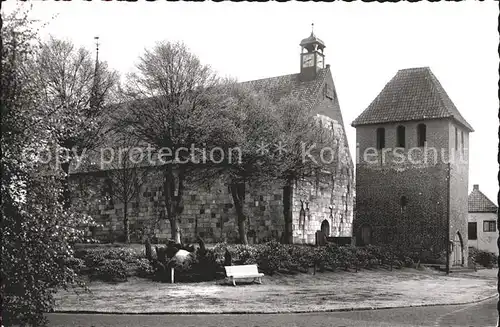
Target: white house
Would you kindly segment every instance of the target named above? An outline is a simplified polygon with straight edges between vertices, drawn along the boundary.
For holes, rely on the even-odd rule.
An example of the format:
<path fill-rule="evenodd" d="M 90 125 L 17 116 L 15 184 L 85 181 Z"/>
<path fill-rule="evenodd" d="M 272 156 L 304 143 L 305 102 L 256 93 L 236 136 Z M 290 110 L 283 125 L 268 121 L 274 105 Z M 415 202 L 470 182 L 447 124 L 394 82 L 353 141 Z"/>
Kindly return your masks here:
<path fill-rule="evenodd" d="M 484 250 L 498 254 L 497 240 L 498 236 L 497 229 L 497 213 L 498 207 L 479 190 L 479 185 L 473 185 L 473 191 L 468 195 L 468 245 L 476 248 L 480 250 Z"/>

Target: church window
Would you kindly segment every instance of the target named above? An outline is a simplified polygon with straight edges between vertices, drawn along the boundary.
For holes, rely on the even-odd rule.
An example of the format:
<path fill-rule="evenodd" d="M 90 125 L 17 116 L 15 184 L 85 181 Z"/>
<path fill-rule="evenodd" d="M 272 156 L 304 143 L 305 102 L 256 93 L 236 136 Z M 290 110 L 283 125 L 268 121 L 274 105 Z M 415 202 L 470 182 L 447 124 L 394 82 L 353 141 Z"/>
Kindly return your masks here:
<path fill-rule="evenodd" d="M 397 129 L 397 142 L 396 146 L 404 148 L 405 146 L 405 127 L 403 126 L 398 126 Z"/>
<path fill-rule="evenodd" d="M 425 146 L 426 138 L 426 125 L 424 124 L 419 124 L 417 127 L 417 142 L 419 147 L 423 147 Z"/>
<path fill-rule="evenodd" d="M 385 128 L 378 128 L 377 131 L 377 149 L 381 149 L 385 148 Z"/>
<path fill-rule="evenodd" d="M 455 128 L 455 151 L 459 150 L 458 149 L 458 130 L 455 126 L 454 130 Z"/>

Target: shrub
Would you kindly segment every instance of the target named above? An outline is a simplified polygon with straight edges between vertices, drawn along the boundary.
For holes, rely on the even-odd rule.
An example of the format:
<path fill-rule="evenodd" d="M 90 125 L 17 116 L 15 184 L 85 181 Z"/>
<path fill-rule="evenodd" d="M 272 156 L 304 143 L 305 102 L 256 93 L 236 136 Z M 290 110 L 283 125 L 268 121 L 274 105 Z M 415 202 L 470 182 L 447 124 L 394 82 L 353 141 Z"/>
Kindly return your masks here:
<path fill-rule="evenodd" d="M 292 263 L 291 268 L 296 269 L 308 270 L 311 265 L 315 264 L 315 248 L 309 246 L 293 245 L 284 246 L 288 249 L 288 252 L 291 258 Z"/>
<path fill-rule="evenodd" d="M 94 249 L 90 250 L 91 249 L 77 253 L 79 254 L 77 255 L 82 255 L 81 260 L 82 258 L 86 266 L 90 268 L 94 268 L 100 266 L 105 260 L 104 251 L 99 249 Z"/>
<path fill-rule="evenodd" d="M 222 266 L 224 265 L 225 257 L 225 253 L 228 248 L 228 247 L 227 243 L 217 243 L 211 250 L 217 265 Z M 233 255 L 234 255 L 234 253 L 230 253 Z"/>
<path fill-rule="evenodd" d="M 85 248 L 75 251 L 75 257 L 83 260 L 86 266 L 90 268 L 94 268 L 102 265 L 103 261 L 108 260 L 120 260 L 126 263 L 135 263 L 138 259 L 145 258 L 143 253 L 131 248 L 119 247 L 95 247 L 93 248 Z"/>
<path fill-rule="evenodd" d="M 123 282 L 127 280 L 127 268 L 126 264 L 122 260 L 116 259 L 105 259 L 94 271 L 92 278 L 108 282 Z"/>
<path fill-rule="evenodd" d="M 217 254 L 213 249 L 207 249 L 204 251 L 198 251 L 196 254 L 196 260 L 192 267 L 194 273 L 198 275 L 199 279 L 205 281 L 209 280 L 213 280 L 217 276 L 217 272 L 221 270 L 222 268 L 218 261 Z"/>
<path fill-rule="evenodd" d="M 498 256 L 495 254 L 491 252 L 480 250 L 474 249 L 476 248 L 471 248 L 469 251 L 469 257 L 471 257 L 473 263 L 478 264 L 487 268 L 492 268 L 498 264 Z"/>
<path fill-rule="evenodd" d="M 369 245 L 365 247 L 365 249 L 367 258 L 367 262 L 366 263 L 368 268 L 374 268 L 379 266 L 382 262 L 384 255 L 383 257 L 382 249 L 381 247 L 372 245 Z"/>
<path fill-rule="evenodd" d="M 346 272 L 350 268 L 355 267 L 355 250 L 356 249 L 351 246 L 340 246 L 338 250 L 338 265 L 339 267 L 343 267 Z"/>
<path fill-rule="evenodd" d="M 268 274 L 272 275 L 276 272 L 281 269 L 287 269 L 289 270 L 293 268 L 293 261 L 286 247 L 279 243 L 275 241 L 271 241 L 257 247 L 257 260 L 258 267 Z"/>
<path fill-rule="evenodd" d="M 255 264 L 257 261 L 258 252 L 257 248 L 253 247 L 249 245 L 237 245 L 234 249 L 232 255 L 233 253 L 234 262 L 235 264 L 240 265 Z"/>
<path fill-rule="evenodd" d="M 67 267 L 73 270 L 75 273 L 80 274 L 85 270 L 85 263 L 82 259 L 73 257 L 66 259 L 66 267 Z"/>
<path fill-rule="evenodd" d="M 356 268 L 356 270 L 363 268 L 368 266 L 369 257 L 366 249 L 362 247 L 359 247 L 354 249 L 355 256 L 353 257 L 354 265 Z"/>
<path fill-rule="evenodd" d="M 325 248 L 324 259 L 324 263 L 329 266 L 332 270 L 335 270 L 339 265 L 339 246 L 333 243 L 329 243 Z"/>
<path fill-rule="evenodd" d="M 110 249 L 100 250 L 104 252 L 103 255 L 105 259 L 114 260 L 121 260 L 128 263 L 135 263 L 138 259 L 146 257 L 141 253 L 136 252 L 134 249 L 128 248 L 112 248 Z"/>
<path fill-rule="evenodd" d="M 145 278 L 149 278 L 153 276 L 154 274 L 154 269 L 151 263 L 148 259 L 138 259 L 136 263 L 137 267 L 136 268 L 136 274 L 138 277 Z"/>

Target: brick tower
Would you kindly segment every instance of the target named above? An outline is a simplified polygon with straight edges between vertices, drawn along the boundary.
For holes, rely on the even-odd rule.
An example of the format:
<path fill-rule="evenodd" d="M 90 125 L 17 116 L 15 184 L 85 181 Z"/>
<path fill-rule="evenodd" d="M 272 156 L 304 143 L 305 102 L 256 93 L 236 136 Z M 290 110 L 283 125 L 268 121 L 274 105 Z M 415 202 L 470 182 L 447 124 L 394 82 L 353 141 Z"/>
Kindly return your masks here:
<path fill-rule="evenodd" d="M 385 87 L 369 106 L 351 125 L 356 128 L 357 142 L 356 185 L 356 211 L 353 226 L 357 244 L 386 244 L 413 252 L 423 261 L 453 265 L 463 265 L 467 263 L 468 251 L 467 238 L 468 156 L 469 134 L 473 129 L 461 115 L 437 79 L 428 67 L 400 70 Z"/>

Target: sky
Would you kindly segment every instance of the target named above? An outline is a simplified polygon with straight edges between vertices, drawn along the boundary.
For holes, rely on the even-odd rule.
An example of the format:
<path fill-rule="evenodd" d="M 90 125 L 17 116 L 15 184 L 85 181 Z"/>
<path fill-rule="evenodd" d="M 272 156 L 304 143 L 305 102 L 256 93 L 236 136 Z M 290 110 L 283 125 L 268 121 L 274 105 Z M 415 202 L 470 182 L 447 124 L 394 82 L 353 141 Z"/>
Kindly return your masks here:
<path fill-rule="evenodd" d="M 475 130 L 470 136 L 469 191 L 475 183 L 493 202 L 497 203 L 498 184 L 497 180 L 498 120 L 498 34 L 497 30 L 498 2 L 487 1 L 395 3 L 336 2 L 332 3 L 243 3 L 224 2 L 220 3 L 165 2 L 41 1 L 34 1 L 31 16 L 49 24 L 40 31 L 42 38 L 52 35 L 69 40 L 94 52 L 94 36 L 101 38 L 99 57 L 123 75 L 132 70 L 139 56 L 158 41 L 183 41 L 204 63 L 208 64 L 222 76 L 231 76 L 243 81 L 295 73 L 299 72 L 300 40 L 309 36 L 313 22 L 315 34 L 325 42 L 325 63 L 330 65 L 342 112 L 351 153 L 355 158 L 356 140 L 355 129 L 349 125 L 372 101 L 399 69 L 429 66 L 463 116 Z M 16 6 L 16 1 L 2 3 L 2 10 L 7 13 Z"/>

